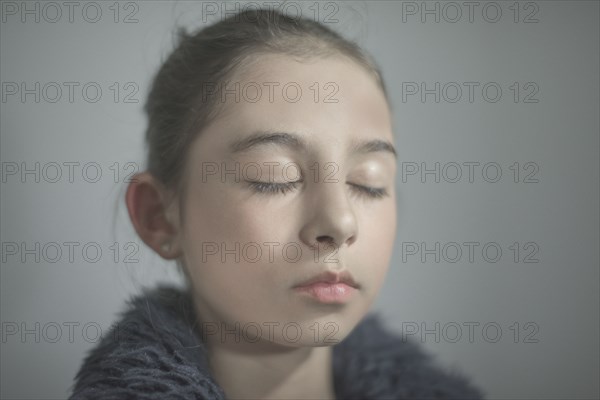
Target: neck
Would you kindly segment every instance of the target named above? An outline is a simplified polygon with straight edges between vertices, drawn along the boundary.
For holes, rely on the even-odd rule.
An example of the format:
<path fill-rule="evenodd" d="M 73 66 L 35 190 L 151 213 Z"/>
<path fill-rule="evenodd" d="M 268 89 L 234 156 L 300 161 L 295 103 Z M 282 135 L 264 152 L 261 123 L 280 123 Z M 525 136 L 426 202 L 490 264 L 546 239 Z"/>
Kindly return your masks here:
<path fill-rule="evenodd" d="M 256 341 L 245 340 L 245 335 L 234 333 L 229 329 L 221 334 L 219 327 L 213 334 L 204 336 L 203 341 L 206 347 L 208 363 L 213 377 L 225 393 L 227 399 L 245 399 L 249 398 L 272 399 L 335 399 L 333 380 L 333 365 L 332 360 L 333 350 L 331 346 L 310 347 L 312 346 L 296 347 L 286 346 L 261 338 Z M 213 316 L 209 309 L 195 301 L 194 305 L 196 316 Z M 203 318 L 199 317 L 195 321 L 200 322 Z"/>
<path fill-rule="evenodd" d="M 211 343 L 207 346 L 210 366 L 214 377 L 218 383 L 223 389 L 228 399 L 256 398 L 267 399 L 335 399 L 333 384 L 331 356 L 331 347 L 285 347 L 277 344 L 239 343 L 232 345 L 228 343 Z"/>

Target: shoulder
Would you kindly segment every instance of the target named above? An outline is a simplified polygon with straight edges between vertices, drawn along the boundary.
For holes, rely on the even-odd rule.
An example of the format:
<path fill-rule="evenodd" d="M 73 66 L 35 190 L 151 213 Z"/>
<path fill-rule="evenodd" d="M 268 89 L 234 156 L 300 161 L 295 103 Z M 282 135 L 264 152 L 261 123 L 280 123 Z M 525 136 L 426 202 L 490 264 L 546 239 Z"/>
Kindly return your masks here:
<path fill-rule="evenodd" d="M 336 390 L 340 398 L 399 399 L 424 399 L 428 398 L 443 399 L 484 399 L 484 392 L 473 384 L 467 377 L 457 370 L 447 370 L 436 364 L 434 357 L 426 352 L 417 342 L 390 331 L 384 324 L 380 315 L 373 313 L 366 316 L 345 340 L 334 347 L 334 370 Z"/>
<path fill-rule="evenodd" d="M 125 398 L 148 399 L 182 398 L 189 399 L 224 399 L 223 392 L 210 376 L 206 365 L 205 349 L 201 342 L 196 339 L 188 322 L 192 317 L 189 300 L 181 289 L 170 286 L 159 286 L 130 299 L 125 310 L 121 313 L 117 323 L 112 326 L 108 333 L 87 355 L 75 378 L 75 382 L 71 399 L 110 399 Z"/>

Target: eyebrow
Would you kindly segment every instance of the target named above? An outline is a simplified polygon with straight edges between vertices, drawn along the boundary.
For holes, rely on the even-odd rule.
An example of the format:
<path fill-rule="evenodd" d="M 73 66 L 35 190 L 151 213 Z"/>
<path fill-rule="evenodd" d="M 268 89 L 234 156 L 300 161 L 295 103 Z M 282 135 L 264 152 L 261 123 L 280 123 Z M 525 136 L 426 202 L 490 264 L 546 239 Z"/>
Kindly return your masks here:
<path fill-rule="evenodd" d="M 296 134 L 285 132 L 273 132 L 257 131 L 246 137 L 236 140 L 229 145 L 229 148 L 232 153 L 239 153 L 244 152 L 256 147 L 266 145 L 273 144 L 288 148 L 297 151 L 306 151 L 307 145 L 303 138 Z M 383 152 L 390 153 L 397 159 L 397 153 L 392 143 L 386 140 L 374 139 L 360 142 L 354 145 L 351 149 L 354 152 L 360 153 Z"/>

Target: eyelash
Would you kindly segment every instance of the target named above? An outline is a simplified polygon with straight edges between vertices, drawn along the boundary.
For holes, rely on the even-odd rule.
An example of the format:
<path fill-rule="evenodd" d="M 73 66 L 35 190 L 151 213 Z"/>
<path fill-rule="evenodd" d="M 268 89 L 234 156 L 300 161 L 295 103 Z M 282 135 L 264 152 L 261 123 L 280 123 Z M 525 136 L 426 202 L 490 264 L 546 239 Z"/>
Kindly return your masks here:
<path fill-rule="evenodd" d="M 248 181 L 251 188 L 258 193 L 269 194 L 285 194 L 295 189 L 296 184 L 303 182 L 301 181 L 282 183 L 275 183 L 255 181 Z M 360 194 L 374 199 L 379 199 L 388 196 L 387 190 L 383 188 L 373 188 L 349 183 L 350 186 Z"/>

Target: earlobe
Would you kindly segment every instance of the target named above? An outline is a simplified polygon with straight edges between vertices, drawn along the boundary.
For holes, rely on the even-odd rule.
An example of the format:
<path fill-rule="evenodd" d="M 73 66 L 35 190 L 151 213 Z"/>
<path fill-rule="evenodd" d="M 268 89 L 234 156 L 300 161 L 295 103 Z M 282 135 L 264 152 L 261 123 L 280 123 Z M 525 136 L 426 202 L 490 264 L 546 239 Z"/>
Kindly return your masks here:
<path fill-rule="evenodd" d="M 143 172 L 135 175 L 129 184 L 126 192 L 125 199 L 129 215 L 133 225 L 137 233 L 143 242 L 165 259 L 172 259 L 177 258 L 178 254 L 174 245 L 174 241 L 177 235 L 177 228 L 168 220 L 167 213 L 166 195 L 164 187 L 148 172 Z"/>
<path fill-rule="evenodd" d="M 171 248 L 171 246 L 170 242 L 166 242 L 168 243 L 164 243 L 161 245 L 161 249 L 165 252 L 169 252 Z"/>

